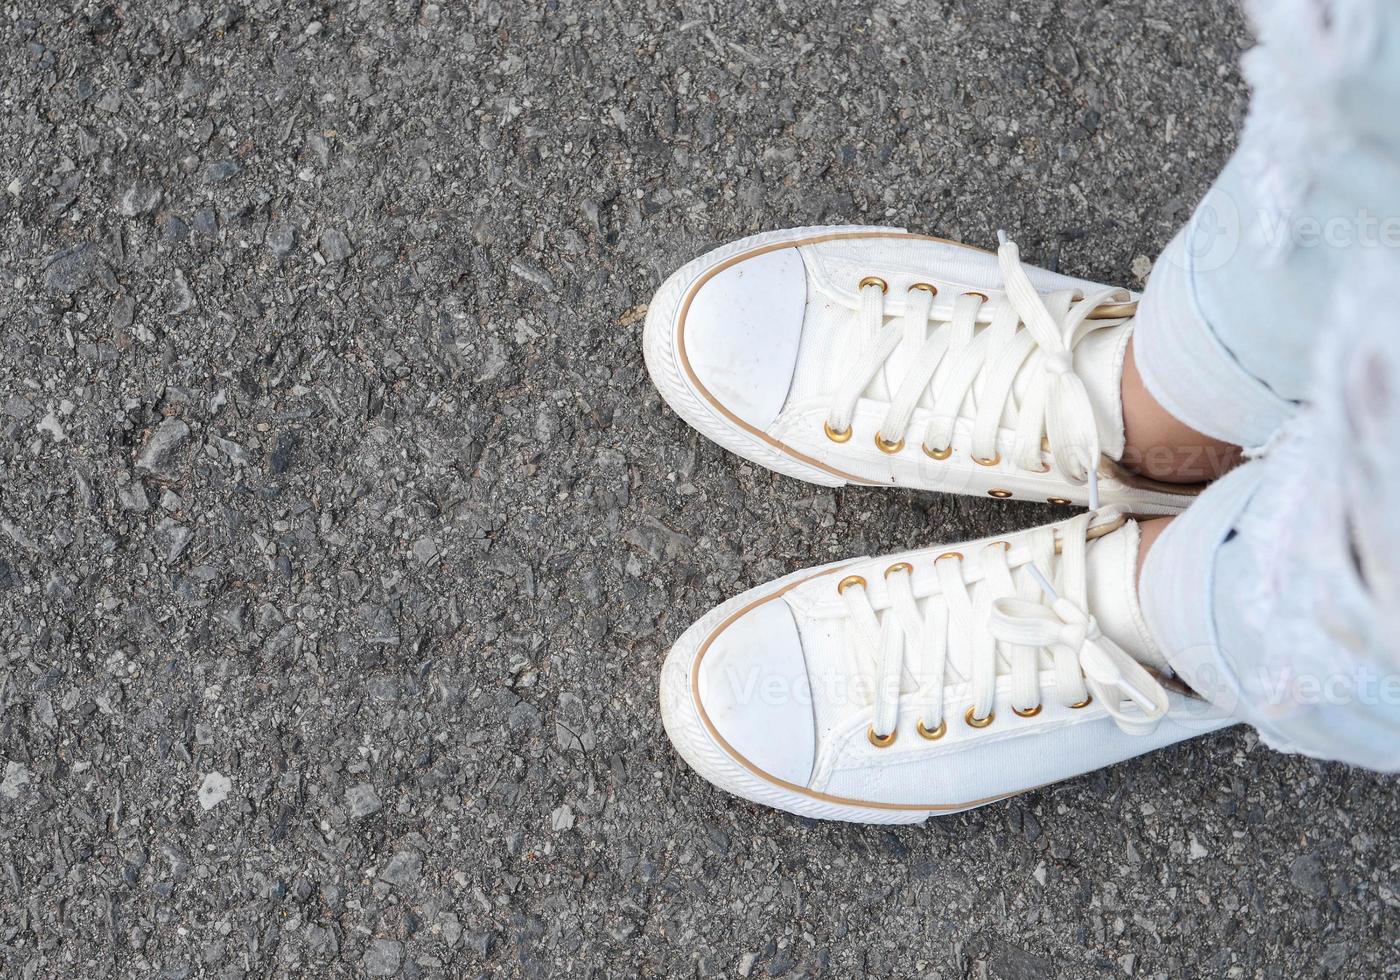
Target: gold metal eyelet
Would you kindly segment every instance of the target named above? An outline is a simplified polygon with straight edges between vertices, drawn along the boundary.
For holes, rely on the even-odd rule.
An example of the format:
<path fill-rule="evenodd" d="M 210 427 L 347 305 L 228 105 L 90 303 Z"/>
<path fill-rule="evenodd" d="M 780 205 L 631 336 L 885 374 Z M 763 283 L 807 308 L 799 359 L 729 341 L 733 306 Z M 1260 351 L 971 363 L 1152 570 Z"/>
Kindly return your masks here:
<path fill-rule="evenodd" d="M 1003 550 L 1009 553 L 1013 547 L 1009 541 L 997 540 L 989 543 L 986 547 L 989 548 L 1000 546 L 1004 549 Z"/>
<path fill-rule="evenodd" d="M 1043 705 L 1038 704 L 1032 708 L 1026 709 L 1013 708 L 1014 713 L 1019 716 L 1025 718 L 1029 718 L 1034 717 L 1041 713 Z"/>
<path fill-rule="evenodd" d="M 875 435 L 875 443 L 880 450 L 887 454 L 895 454 L 901 451 L 905 444 L 905 440 L 902 438 L 897 441 L 887 441 L 878 431 Z"/>
<path fill-rule="evenodd" d="M 947 731 L 947 727 L 946 720 L 941 720 L 939 726 L 935 729 L 931 731 L 925 727 L 922 721 L 918 723 L 917 728 L 919 735 L 927 740 L 934 741 L 943 737 Z"/>
<path fill-rule="evenodd" d="M 936 451 L 929 449 L 926 445 L 922 447 L 925 454 L 935 460 L 943 461 L 951 457 L 953 450 L 951 446 L 945 449 Z"/>
<path fill-rule="evenodd" d="M 1081 709 L 1090 705 L 1093 700 L 1092 694 L 1088 694 L 1085 699 L 1078 703 L 1070 705 L 1070 709 Z"/>
<path fill-rule="evenodd" d="M 853 432 L 853 427 L 849 425 L 846 430 L 839 432 L 833 429 L 828 422 L 824 422 L 823 426 L 826 436 L 832 441 L 838 443 L 843 443 L 849 441 Z"/>
<path fill-rule="evenodd" d="M 859 286 L 859 291 L 863 291 L 867 286 L 878 286 L 883 293 L 888 291 L 888 283 L 883 279 L 876 276 L 867 276 L 860 281 Z"/>
<path fill-rule="evenodd" d="M 939 555 L 934 562 L 936 564 L 945 559 L 949 559 L 964 560 L 964 556 L 962 553 L 955 551 L 950 551 Z"/>
<path fill-rule="evenodd" d="M 887 736 L 879 736 L 875 731 L 873 725 L 868 728 L 867 737 L 871 744 L 878 748 L 886 748 L 893 744 L 897 738 L 897 729 L 891 731 Z"/>
<path fill-rule="evenodd" d="M 901 571 L 905 571 L 912 575 L 914 569 L 911 563 L 905 562 L 898 562 L 888 567 L 884 572 L 884 576 L 887 580 L 891 574 Z"/>
<path fill-rule="evenodd" d="M 995 498 L 1002 499 L 1009 499 L 1013 497 L 1013 492 L 1003 489 L 993 489 L 988 491 L 989 495 Z"/>
<path fill-rule="evenodd" d="M 1047 463 L 1039 469 L 1031 472 L 1034 472 L 1040 474 L 1046 474 L 1052 471 L 1053 467 Z"/>
<path fill-rule="evenodd" d="M 965 713 L 965 720 L 968 725 L 977 729 L 982 729 L 992 724 L 995 719 L 995 715 L 994 711 L 989 713 L 985 718 L 977 718 L 974 716 L 975 706 L 970 706 Z"/>
<path fill-rule="evenodd" d="M 856 575 L 851 575 L 842 579 L 838 584 L 837 588 L 838 594 L 843 594 L 848 587 L 857 586 L 866 587 L 868 583 L 862 576 Z"/>
<path fill-rule="evenodd" d="M 1087 315 L 1085 319 L 1096 320 L 1125 318 L 1136 315 L 1138 305 L 1136 301 L 1100 305 Z"/>
<path fill-rule="evenodd" d="M 989 297 L 985 294 L 979 291 L 968 291 L 963 293 L 963 295 L 970 296 L 975 296 L 981 298 L 985 302 L 989 302 Z"/>
<path fill-rule="evenodd" d="M 929 283 L 923 282 L 916 282 L 909 287 L 911 291 L 916 290 L 928 292 L 931 296 L 935 296 L 939 293 L 937 287 Z"/>
<path fill-rule="evenodd" d="M 1052 497 L 1047 498 L 1047 502 L 1053 505 L 1060 506 L 1072 505 L 1072 501 L 1066 498 L 1060 497 Z"/>
<path fill-rule="evenodd" d="M 981 466 L 988 467 L 993 467 L 1001 463 L 1002 457 L 998 450 L 990 459 L 982 459 L 973 455 L 974 462 Z"/>

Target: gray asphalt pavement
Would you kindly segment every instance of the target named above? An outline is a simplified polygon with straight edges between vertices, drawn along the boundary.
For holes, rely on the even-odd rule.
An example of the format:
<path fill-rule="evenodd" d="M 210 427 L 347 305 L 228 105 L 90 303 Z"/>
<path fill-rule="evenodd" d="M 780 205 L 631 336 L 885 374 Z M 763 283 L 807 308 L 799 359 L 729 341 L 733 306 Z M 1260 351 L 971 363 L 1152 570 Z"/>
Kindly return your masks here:
<path fill-rule="evenodd" d="M 127 2 L 18 0 L 0 5 L 0 968 L 4 977 L 1019 977 L 1393 977 L 1400 901 L 1395 781 L 1272 752 L 1239 728 L 965 815 L 898 830 L 815 824 L 725 797 L 682 766 L 662 734 L 655 688 L 663 651 L 691 620 L 734 592 L 810 564 L 1038 524 L 1052 515 L 1038 506 L 864 489 L 822 490 L 768 474 L 705 443 L 663 406 L 646 379 L 638 343 L 643 305 L 666 272 L 701 250 L 752 231 L 807 223 L 889 222 L 987 246 L 1006 227 L 1031 261 L 1134 287 L 1231 150 L 1246 98 L 1236 65 L 1248 37 L 1234 7 L 1169 0 L 635 2 Z"/>

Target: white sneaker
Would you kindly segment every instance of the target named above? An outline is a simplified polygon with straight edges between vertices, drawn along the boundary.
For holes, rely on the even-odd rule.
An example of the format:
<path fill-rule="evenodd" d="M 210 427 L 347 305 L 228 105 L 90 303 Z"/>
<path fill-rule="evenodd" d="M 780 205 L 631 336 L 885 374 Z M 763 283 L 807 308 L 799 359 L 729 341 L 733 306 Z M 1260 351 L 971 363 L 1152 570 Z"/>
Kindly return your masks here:
<path fill-rule="evenodd" d="M 766 233 L 731 243 L 687 264 L 664 283 L 649 306 L 645 334 L 645 359 L 654 382 L 672 408 L 703 434 L 739 455 L 790 476 L 828 486 L 850 483 L 898 486 L 1093 506 L 1096 488 L 1103 502 L 1144 514 L 1180 513 L 1199 491 L 1136 477 L 1117 464 L 1125 450 L 1120 380 L 1137 301 L 1131 292 L 1026 266 L 1009 240 L 995 253 L 884 227 L 822 227 Z"/>
<path fill-rule="evenodd" d="M 879 823 L 906 823 L 974 807 L 1135 756 L 1232 722 L 1179 686 L 1145 628 L 1134 585 L 1140 533 L 1137 524 L 1109 511 L 1005 537 L 808 569 L 759 587 L 718 606 L 688 630 L 670 651 L 661 676 L 664 727 L 680 755 L 703 777 L 731 793 L 808 817 Z M 1059 595 L 1053 603 L 1037 575 Z"/>

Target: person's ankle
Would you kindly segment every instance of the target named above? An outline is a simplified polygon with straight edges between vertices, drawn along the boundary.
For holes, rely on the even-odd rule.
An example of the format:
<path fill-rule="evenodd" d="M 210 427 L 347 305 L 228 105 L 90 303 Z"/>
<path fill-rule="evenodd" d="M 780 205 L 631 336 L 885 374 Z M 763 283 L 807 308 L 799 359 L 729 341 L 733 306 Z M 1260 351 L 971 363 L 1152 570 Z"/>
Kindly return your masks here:
<path fill-rule="evenodd" d="M 1237 466 L 1243 456 L 1241 448 L 1201 434 L 1170 415 L 1155 399 L 1144 383 L 1136 365 L 1133 345 L 1130 341 L 1123 369 L 1122 389 L 1125 447 L 1121 464 L 1130 471 L 1153 480 L 1167 483 L 1188 484 L 1210 482 Z"/>

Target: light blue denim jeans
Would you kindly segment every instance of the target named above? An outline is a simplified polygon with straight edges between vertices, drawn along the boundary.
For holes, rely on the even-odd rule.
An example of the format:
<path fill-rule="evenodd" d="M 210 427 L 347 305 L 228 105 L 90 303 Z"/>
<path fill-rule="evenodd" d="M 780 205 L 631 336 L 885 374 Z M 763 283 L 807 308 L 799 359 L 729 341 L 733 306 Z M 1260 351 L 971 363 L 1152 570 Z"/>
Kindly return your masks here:
<path fill-rule="evenodd" d="M 1243 62 L 1254 96 L 1239 148 L 1182 231 L 1159 257 L 1140 306 L 1135 338 L 1136 360 L 1149 390 L 1168 411 L 1200 432 L 1244 446 L 1256 458 L 1211 488 L 1161 536 L 1148 559 L 1141 586 L 1145 613 L 1174 666 L 1193 687 L 1253 726 L 1277 749 L 1400 772 L 1400 461 L 1400 299 L 1400 5 L 1390 0 L 1273 0 L 1252 4 L 1251 15 L 1261 42 Z"/>

